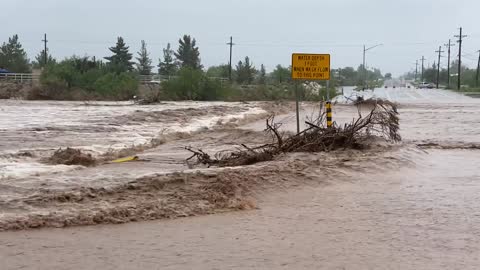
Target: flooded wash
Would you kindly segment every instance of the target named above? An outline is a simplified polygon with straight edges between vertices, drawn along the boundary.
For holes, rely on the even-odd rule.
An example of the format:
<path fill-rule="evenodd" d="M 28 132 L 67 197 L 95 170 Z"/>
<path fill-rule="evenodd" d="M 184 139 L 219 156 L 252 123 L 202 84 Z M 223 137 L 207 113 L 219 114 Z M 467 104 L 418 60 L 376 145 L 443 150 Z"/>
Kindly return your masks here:
<path fill-rule="evenodd" d="M 469 98 L 449 91 L 398 88 L 376 90 L 366 94 L 398 102 L 402 142 L 396 144 L 372 139 L 368 149 L 312 153 L 295 153 L 282 155 L 272 161 L 234 168 L 213 168 L 193 167 L 184 160 L 191 155 L 183 148 L 188 145 L 212 153 L 237 147 L 261 145 L 272 141 L 264 134 L 266 105 L 235 103 L 168 103 L 152 106 L 136 106 L 120 103 L 81 104 L 75 103 L 2 101 L 0 152 L 0 231 L 0 256 L 7 269 L 19 269 L 36 264 L 42 268 L 83 269 L 102 268 L 155 269 L 336 269 L 479 269 L 480 242 L 480 99 Z M 119 164 L 107 164 L 91 167 L 44 164 L 43 159 L 59 147 L 76 147 L 97 156 L 135 144 L 148 145 L 152 139 L 165 134 L 175 134 L 163 143 L 141 150 L 141 161 Z M 334 121 L 340 124 L 358 117 L 358 108 L 347 104 L 351 89 L 345 89 L 345 97 L 339 97 L 333 109 Z M 284 130 L 296 130 L 294 111 L 281 111 L 276 117 Z M 314 104 L 302 103 L 302 121 L 314 111 Z M 40 227 L 71 227 L 66 229 L 18 230 Z M 105 225 L 80 227 L 70 226 L 104 224 Z"/>

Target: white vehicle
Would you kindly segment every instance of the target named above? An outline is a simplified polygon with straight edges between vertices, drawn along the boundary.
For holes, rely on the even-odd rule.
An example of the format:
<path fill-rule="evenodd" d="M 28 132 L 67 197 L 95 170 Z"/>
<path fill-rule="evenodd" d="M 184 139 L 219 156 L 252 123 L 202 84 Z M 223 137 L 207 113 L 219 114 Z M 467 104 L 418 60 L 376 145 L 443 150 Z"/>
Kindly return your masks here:
<path fill-rule="evenodd" d="M 433 84 L 428 83 L 424 82 L 423 82 L 419 84 L 418 87 L 420 89 L 430 89 L 434 88 Z"/>

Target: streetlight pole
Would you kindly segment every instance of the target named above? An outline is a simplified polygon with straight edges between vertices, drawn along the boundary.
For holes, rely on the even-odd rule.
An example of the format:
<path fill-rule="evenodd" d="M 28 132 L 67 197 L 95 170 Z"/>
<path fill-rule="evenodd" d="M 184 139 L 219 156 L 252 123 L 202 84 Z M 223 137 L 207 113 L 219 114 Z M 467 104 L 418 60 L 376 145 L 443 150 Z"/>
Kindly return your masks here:
<path fill-rule="evenodd" d="M 363 65 L 362 63 L 363 73 L 364 73 L 363 76 L 364 80 L 363 81 L 363 86 L 364 90 L 366 86 L 366 78 L 367 74 L 365 65 L 366 65 L 365 61 L 366 62 L 365 58 L 366 52 L 365 45 L 363 45 Z"/>
<path fill-rule="evenodd" d="M 367 49 L 365 45 L 363 45 L 363 69 L 364 73 L 363 76 L 364 77 L 363 84 L 364 89 L 366 86 L 367 75 L 366 64 L 366 53 L 367 51 L 377 47 L 380 46 L 384 45 L 382 44 L 378 44 L 373 46 L 372 46 L 368 48 Z"/>

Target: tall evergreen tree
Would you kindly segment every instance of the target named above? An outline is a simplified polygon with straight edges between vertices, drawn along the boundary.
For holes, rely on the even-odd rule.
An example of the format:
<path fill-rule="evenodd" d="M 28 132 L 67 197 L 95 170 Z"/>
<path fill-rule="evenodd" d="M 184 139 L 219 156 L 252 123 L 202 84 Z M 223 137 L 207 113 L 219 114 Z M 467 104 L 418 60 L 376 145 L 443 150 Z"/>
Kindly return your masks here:
<path fill-rule="evenodd" d="M 173 58 L 174 54 L 174 52 L 171 48 L 171 46 L 169 42 L 166 49 L 165 47 L 163 50 L 163 62 L 160 58 L 158 68 L 159 66 L 159 71 L 158 71 L 160 75 L 171 76 L 175 74 L 177 69 L 177 66 Z"/>
<path fill-rule="evenodd" d="M 28 58 L 26 53 L 18 39 L 18 35 L 14 34 L 10 39 L 9 37 L 8 43 L 3 43 L 0 49 L 0 68 L 4 68 L 12 72 L 21 73 L 25 73 L 30 72 L 30 66 Z"/>
<path fill-rule="evenodd" d="M 184 35 L 182 39 L 179 39 L 179 47 L 175 55 L 175 56 L 180 63 L 181 67 L 189 67 L 195 69 L 201 69 L 202 65 L 200 63 L 200 55 L 198 47 L 196 47 L 196 41 L 194 37 L 193 39 L 188 35 Z"/>
<path fill-rule="evenodd" d="M 143 39 L 141 42 L 141 48 L 139 52 L 137 53 L 139 57 L 136 58 L 138 62 L 136 66 L 137 66 L 137 71 L 138 71 L 140 75 L 149 75 L 151 74 L 152 66 L 152 61 L 149 57 L 149 54 L 147 50 L 145 41 Z"/>
<path fill-rule="evenodd" d="M 264 65 L 262 64 L 261 63 L 259 78 L 259 83 L 261 84 L 265 84 L 266 82 L 266 70 Z"/>
<path fill-rule="evenodd" d="M 35 69 L 36 68 L 43 68 L 45 65 L 45 50 L 42 50 L 35 58 L 35 59 L 32 63 Z M 56 61 L 50 53 L 48 53 L 48 47 L 47 50 L 47 65 L 56 63 Z"/>
<path fill-rule="evenodd" d="M 237 81 L 237 82 L 241 84 L 245 83 L 250 84 L 253 82 L 256 71 L 251 62 L 250 61 L 249 57 L 247 55 L 244 62 L 240 61 L 238 63 L 236 67 Z"/>
<path fill-rule="evenodd" d="M 113 55 L 109 57 L 105 57 L 105 59 L 109 61 L 109 65 L 114 71 L 119 72 L 132 71 L 133 69 L 133 62 L 131 62 L 132 56 L 131 52 L 130 54 L 129 52 L 129 48 L 125 43 L 122 37 L 118 37 L 117 42 L 115 47 L 110 47 L 109 49 L 113 54 Z"/>

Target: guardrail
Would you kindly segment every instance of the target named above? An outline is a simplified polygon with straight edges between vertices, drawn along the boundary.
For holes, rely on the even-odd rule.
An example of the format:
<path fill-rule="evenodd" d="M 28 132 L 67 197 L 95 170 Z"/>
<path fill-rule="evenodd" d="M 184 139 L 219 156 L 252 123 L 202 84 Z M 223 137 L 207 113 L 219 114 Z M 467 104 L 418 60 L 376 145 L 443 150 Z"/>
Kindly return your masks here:
<path fill-rule="evenodd" d="M 35 81 L 39 81 L 40 75 L 29 73 L 0 73 L 0 81 L 4 81 L 22 83 L 31 83 Z"/>

